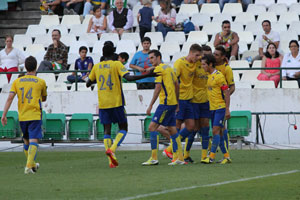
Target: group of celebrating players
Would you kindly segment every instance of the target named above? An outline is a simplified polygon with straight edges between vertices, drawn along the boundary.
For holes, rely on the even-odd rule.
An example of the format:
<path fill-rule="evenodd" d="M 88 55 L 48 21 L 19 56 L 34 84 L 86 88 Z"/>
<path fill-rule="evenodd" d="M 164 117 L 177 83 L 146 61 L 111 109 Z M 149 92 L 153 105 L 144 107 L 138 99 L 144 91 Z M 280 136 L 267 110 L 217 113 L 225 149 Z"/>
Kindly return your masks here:
<path fill-rule="evenodd" d="M 219 146 L 225 158 L 220 161 L 221 165 L 231 162 L 228 150 L 228 135 L 224 127 L 224 121 L 230 117 L 229 105 L 230 101 L 230 96 L 235 90 L 232 71 L 227 62 L 225 55 L 225 49 L 221 46 L 216 48 L 213 54 L 211 50 L 194 43 L 190 48 L 188 55 L 177 60 L 174 64 L 174 68 L 162 62 L 162 56 L 158 50 L 152 50 L 148 53 L 150 62 L 154 68 L 149 73 L 141 75 L 131 75 L 121 62 L 113 60 L 114 48 L 110 45 L 103 45 L 103 61 L 94 65 L 86 84 L 88 88 L 97 81 L 98 92 L 99 114 L 100 121 L 104 126 L 104 144 L 110 168 L 116 168 L 119 164 L 115 153 L 127 134 L 128 126 L 125 108 L 125 102 L 122 87 L 122 77 L 130 81 L 141 79 L 147 77 L 155 77 L 155 87 L 152 99 L 146 112 L 149 116 L 155 102 L 159 97 L 159 106 L 157 107 L 149 127 L 152 153 L 150 159 L 141 165 L 155 165 L 159 164 L 157 156 L 159 136 L 158 132 L 170 138 L 170 146 L 164 150 L 163 154 L 172 159 L 171 165 L 182 165 L 193 162 L 190 156 L 190 151 L 197 131 L 202 139 L 202 163 L 214 163 L 216 151 Z M 1 120 L 4 127 L 7 123 L 7 113 L 15 96 L 18 95 L 18 105 L 19 119 L 23 135 L 24 149 L 27 160 L 24 174 L 34 174 L 37 170 L 40 164 L 35 162 L 38 146 L 38 140 L 42 138 L 41 102 L 47 100 L 46 82 L 36 76 L 37 63 L 35 58 L 31 56 L 25 60 L 26 75 L 19 78 L 14 81 L 4 108 Z M 113 142 L 111 138 L 111 123 L 118 123 L 119 131 Z M 211 120 L 213 137 L 211 147 L 208 154 L 208 149 L 210 141 L 209 132 L 209 120 Z M 183 151 L 181 141 L 186 141 Z"/>

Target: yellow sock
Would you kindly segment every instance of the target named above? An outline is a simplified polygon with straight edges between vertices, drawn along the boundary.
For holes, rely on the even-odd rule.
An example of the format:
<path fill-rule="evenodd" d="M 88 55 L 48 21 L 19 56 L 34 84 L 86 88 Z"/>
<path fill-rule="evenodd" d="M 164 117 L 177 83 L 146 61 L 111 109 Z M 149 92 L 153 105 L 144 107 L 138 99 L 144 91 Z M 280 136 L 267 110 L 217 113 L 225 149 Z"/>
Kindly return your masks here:
<path fill-rule="evenodd" d="M 111 147 L 112 143 L 112 141 L 110 137 L 111 136 L 107 136 L 107 138 L 104 137 L 104 141 L 102 142 L 104 142 L 105 150 L 106 150 Z M 109 162 L 110 164 L 111 162 L 111 160 L 108 156 Z"/>
<path fill-rule="evenodd" d="M 111 149 L 114 153 L 119 145 L 120 147 L 120 145 L 124 139 L 126 135 L 126 131 L 122 130 L 120 130 L 115 139 L 113 144 L 112 145 L 110 149 Z"/>
<path fill-rule="evenodd" d="M 35 167 L 35 160 L 34 162 L 37 152 L 38 144 L 33 142 L 31 142 L 29 147 L 28 154 L 27 162 L 26 166 L 29 168 Z"/>
<path fill-rule="evenodd" d="M 182 152 L 182 148 L 181 139 L 182 138 L 178 137 L 176 139 L 178 146 L 177 154 L 177 158 L 182 161 L 184 160 Z"/>
<path fill-rule="evenodd" d="M 202 155 L 201 156 L 202 160 L 206 158 L 207 157 L 207 153 L 208 153 L 207 149 L 202 149 Z"/>
<path fill-rule="evenodd" d="M 166 151 L 172 153 L 172 140 L 170 138 L 170 143 L 171 143 L 166 149 Z"/>
<path fill-rule="evenodd" d="M 171 145 L 170 145 L 172 149 L 173 156 L 173 160 L 177 160 L 178 156 L 178 154 L 176 153 L 174 153 L 173 148 L 173 143 L 171 139 Z M 178 152 L 178 151 L 177 150 L 177 152 Z"/>
<path fill-rule="evenodd" d="M 209 157 L 213 159 L 215 159 L 216 154 L 212 152 L 211 151 Z"/>
<path fill-rule="evenodd" d="M 158 160 L 157 155 L 158 150 L 157 149 L 153 149 L 152 151 L 152 155 L 151 156 L 153 160 Z"/>
<path fill-rule="evenodd" d="M 185 139 L 184 153 L 184 159 L 188 158 L 190 156 L 190 152 L 188 151 L 186 151 L 187 146 L 188 142 L 188 138 Z"/>

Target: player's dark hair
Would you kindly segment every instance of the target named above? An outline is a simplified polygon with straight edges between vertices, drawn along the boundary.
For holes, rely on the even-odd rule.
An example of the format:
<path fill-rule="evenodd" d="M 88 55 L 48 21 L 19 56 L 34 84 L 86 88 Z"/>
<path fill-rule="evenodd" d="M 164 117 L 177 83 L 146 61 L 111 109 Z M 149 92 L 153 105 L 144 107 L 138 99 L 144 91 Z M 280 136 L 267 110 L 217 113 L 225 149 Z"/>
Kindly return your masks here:
<path fill-rule="evenodd" d="M 60 34 L 58 35 L 61 35 L 61 31 L 58 29 L 53 29 L 52 34 L 55 30 L 56 31 Z"/>
<path fill-rule="evenodd" d="M 150 50 L 148 53 L 148 55 L 152 54 L 153 53 L 156 57 L 160 57 L 162 60 L 162 56 L 160 52 L 160 51 L 153 49 L 154 50 Z"/>
<path fill-rule="evenodd" d="M 211 47 L 207 45 L 202 45 L 202 50 L 205 51 L 212 51 Z"/>
<path fill-rule="evenodd" d="M 143 37 L 141 41 L 141 43 L 142 43 L 146 41 L 150 43 L 151 43 L 151 39 L 148 37 Z"/>
<path fill-rule="evenodd" d="M 99 9 L 100 9 L 102 8 L 98 5 L 93 7 L 93 11 L 94 13 Z"/>
<path fill-rule="evenodd" d="M 230 24 L 230 21 L 229 20 L 225 20 L 222 22 L 222 26 L 225 24 Z"/>
<path fill-rule="evenodd" d="M 268 20 L 263 20 L 262 22 L 262 26 L 264 22 L 265 24 L 265 22 L 269 24 L 271 27 L 271 22 Z"/>
<path fill-rule="evenodd" d="M 213 64 L 212 65 L 212 67 L 215 68 L 216 62 L 216 60 L 214 56 L 209 54 L 205 55 L 200 59 L 203 60 L 207 63 L 207 65 Z"/>
<path fill-rule="evenodd" d="M 30 56 L 26 58 L 25 61 L 25 67 L 27 71 L 28 72 L 32 72 L 36 70 L 37 66 L 37 60 L 34 58 L 36 57 Z"/>
<path fill-rule="evenodd" d="M 119 56 L 123 59 L 125 59 L 126 63 L 128 61 L 129 57 L 128 53 L 124 52 L 122 52 L 117 56 Z"/>
<path fill-rule="evenodd" d="M 106 58 L 112 58 L 114 54 L 115 50 L 115 48 L 113 46 L 109 45 L 104 45 L 102 49 L 103 54 L 104 58 L 108 59 Z"/>
<path fill-rule="evenodd" d="M 195 43 L 196 44 L 192 44 L 189 50 L 190 52 L 194 52 L 199 51 L 197 52 L 202 52 L 202 49 L 200 45 Z"/>
<path fill-rule="evenodd" d="M 85 50 L 87 53 L 88 51 L 87 47 L 83 46 L 82 45 L 79 49 L 79 53 L 83 50 Z"/>
<path fill-rule="evenodd" d="M 272 58 L 272 57 L 268 51 L 269 46 L 273 45 L 274 46 L 276 50 L 275 54 L 275 58 L 279 57 L 280 55 L 278 51 L 277 52 L 277 48 L 275 44 L 273 43 L 269 43 L 267 46 L 266 50 L 265 55 L 267 58 Z"/>
<path fill-rule="evenodd" d="M 293 42 L 294 43 L 295 43 L 299 49 L 299 44 L 297 40 L 291 40 L 289 43 L 289 48 Z"/>
<path fill-rule="evenodd" d="M 218 46 L 214 49 L 220 51 L 222 56 L 225 56 L 226 55 L 226 51 L 224 47 L 222 46 Z"/>

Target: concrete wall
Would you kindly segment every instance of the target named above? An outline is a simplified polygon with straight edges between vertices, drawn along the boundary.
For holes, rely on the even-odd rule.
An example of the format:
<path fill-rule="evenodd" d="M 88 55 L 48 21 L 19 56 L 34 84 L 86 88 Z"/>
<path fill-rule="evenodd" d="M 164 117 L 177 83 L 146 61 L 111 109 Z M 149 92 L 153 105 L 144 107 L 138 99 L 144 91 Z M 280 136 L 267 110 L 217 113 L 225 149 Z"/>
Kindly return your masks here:
<path fill-rule="evenodd" d="M 231 98 L 231 110 L 249 110 L 252 112 L 300 112 L 300 89 L 237 89 Z M 98 100 L 96 91 L 88 92 L 75 92 L 70 91 L 66 92 L 48 92 L 48 98 L 47 102 L 43 103 L 43 109 L 48 113 L 63 113 L 67 114 L 78 113 L 98 113 L 97 100 Z M 294 130 L 292 126 L 289 127 L 288 116 L 270 115 L 268 116 L 262 116 L 261 120 L 264 131 L 265 140 L 267 144 L 288 144 L 288 132 L 290 136 L 290 144 L 300 144 L 300 116 L 296 116 L 296 123 L 299 127 L 299 130 Z M 152 97 L 153 90 L 139 90 L 137 91 L 124 91 L 127 105 L 126 106 L 127 113 L 145 113 L 148 105 Z M 129 133 L 124 142 L 127 143 L 140 143 L 142 138 L 141 133 L 141 124 L 139 119 L 144 117 L 128 117 L 129 123 Z M 245 139 L 255 142 L 255 117 L 253 117 L 252 126 L 252 133 Z M 0 108 L 2 111 L 8 94 L 0 93 Z M 17 101 L 15 100 L 12 105 L 11 110 L 17 110 Z M 294 124 L 294 116 L 290 115 L 290 122 Z M 154 107 L 155 110 L 157 104 Z"/>

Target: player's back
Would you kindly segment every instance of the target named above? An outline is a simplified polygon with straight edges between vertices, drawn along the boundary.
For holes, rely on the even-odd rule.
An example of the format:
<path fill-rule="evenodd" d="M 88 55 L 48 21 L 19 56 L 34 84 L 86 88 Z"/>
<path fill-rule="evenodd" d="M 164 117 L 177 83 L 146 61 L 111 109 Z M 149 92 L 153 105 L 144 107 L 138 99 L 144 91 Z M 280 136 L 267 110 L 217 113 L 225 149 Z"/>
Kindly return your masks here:
<path fill-rule="evenodd" d="M 182 100 L 188 100 L 192 99 L 193 95 L 193 84 L 192 84 L 195 71 L 196 67 L 196 65 L 195 63 L 191 63 L 187 61 L 186 57 L 182 57 L 175 61 L 174 66 L 176 75 L 178 78 L 180 86 L 179 99 Z"/>
<path fill-rule="evenodd" d="M 102 109 L 112 108 L 121 106 L 125 105 L 124 95 L 123 95 L 121 78 L 126 74 L 129 73 L 125 67 L 123 66 L 121 62 L 117 61 L 107 60 L 109 61 L 103 61 L 99 63 L 94 65 L 93 68 L 89 77 L 92 81 L 95 80 L 97 81 L 98 90 L 98 94 L 99 108 Z"/>
<path fill-rule="evenodd" d="M 234 84 L 234 80 L 232 68 L 230 67 L 228 63 L 225 62 L 224 64 L 216 66 L 216 69 L 222 73 L 223 74 L 228 85 L 229 86 Z"/>
<path fill-rule="evenodd" d="M 225 103 L 223 89 L 222 91 L 221 87 L 227 85 L 225 78 L 221 72 L 217 71 L 216 71 L 213 73 L 208 75 L 207 87 L 208 89 L 208 95 L 210 106 L 210 110 L 215 110 L 223 108 L 226 108 Z"/>
<path fill-rule="evenodd" d="M 201 62 L 199 61 L 197 62 L 196 63 L 196 67 L 195 74 L 193 80 L 193 93 L 194 95 L 192 101 L 194 103 L 204 103 L 208 101 L 207 90 L 207 84 L 208 74 L 201 66 Z"/>
<path fill-rule="evenodd" d="M 42 106 L 41 104 L 42 100 L 42 96 L 47 96 L 46 88 L 46 84 L 44 80 L 35 76 L 31 75 L 26 75 L 24 76 L 19 78 L 14 81 L 13 83 L 10 91 L 16 93 L 18 97 L 18 104 L 19 120 L 22 121 L 41 120 L 42 113 Z"/>
<path fill-rule="evenodd" d="M 175 105 L 177 104 L 177 100 L 175 88 L 175 83 L 177 80 L 176 75 L 172 67 L 163 63 L 160 64 L 160 65 L 155 68 L 154 72 L 161 76 L 156 77 L 155 83 L 160 83 L 162 84 L 162 88 L 159 95 L 160 103 L 160 104 L 169 105 Z"/>

